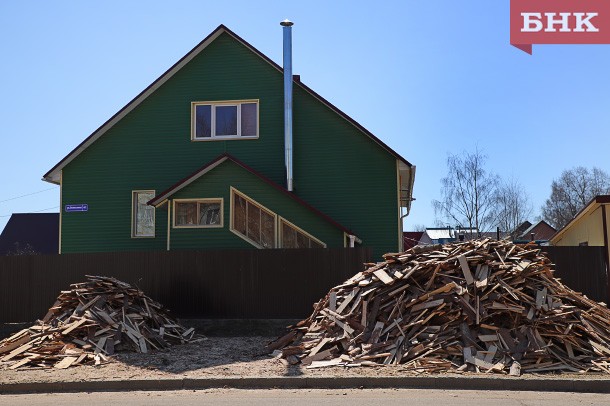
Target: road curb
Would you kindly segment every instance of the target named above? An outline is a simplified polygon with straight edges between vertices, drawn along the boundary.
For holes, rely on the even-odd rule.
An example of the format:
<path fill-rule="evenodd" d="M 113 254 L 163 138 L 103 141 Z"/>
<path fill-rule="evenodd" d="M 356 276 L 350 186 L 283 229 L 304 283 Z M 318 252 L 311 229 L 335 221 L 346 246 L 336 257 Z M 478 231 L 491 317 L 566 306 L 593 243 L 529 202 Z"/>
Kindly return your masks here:
<path fill-rule="evenodd" d="M 0 394 L 49 393 L 76 392 L 133 391 L 195 390 L 217 388 L 256 389 L 284 388 L 289 389 L 315 389 L 378 388 L 468 390 L 495 390 L 596 393 L 610 393 L 610 379 L 576 379 L 544 378 L 472 377 L 454 377 L 441 376 L 407 377 L 386 376 L 388 377 L 252 377 L 208 378 L 150 379 L 94 381 L 50 382 L 10 383 L 0 385 Z"/>

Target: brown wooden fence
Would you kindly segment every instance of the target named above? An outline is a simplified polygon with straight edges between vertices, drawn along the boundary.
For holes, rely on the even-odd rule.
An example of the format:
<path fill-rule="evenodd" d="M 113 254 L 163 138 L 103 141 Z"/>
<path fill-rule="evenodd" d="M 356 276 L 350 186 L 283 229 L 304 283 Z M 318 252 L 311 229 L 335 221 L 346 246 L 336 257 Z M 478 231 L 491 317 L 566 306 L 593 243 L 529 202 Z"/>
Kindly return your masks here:
<path fill-rule="evenodd" d="M 225 318 L 257 319 L 290 318 L 303 318 L 309 315 L 313 304 L 333 287 L 363 269 L 362 263 L 370 261 L 370 250 L 366 248 L 342 249 L 181 251 L 73 254 L 30 256 L 0 256 L 0 323 L 32 321 L 43 316 L 61 291 L 67 289 L 71 283 L 84 281 L 87 274 L 112 276 L 139 287 L 148 295 L 167 306 L 177 317 L 214 319 Z M 585 294 L 592 299 L 608 303 L 608 281 L 603 247 L 541 247 L 556 265 L 556 274 L 568 287 Z"/>
<path fill-rule="evenodd" d="M 604 251 L 606 247 L 578 246 L 573 247 L 559 246 L 550 246 L 546 247 L 541 247 L 556 266 L 555 276 L 561 279 L 565 285 L 576 291 L 586 294 L 591 299 L 608 303 L 608 278 Z"/>
<path fill-rule="evenodd" d="M 84 281 L 87 274 L 112 276 L 141 288 L 145 293 L 166 306 L 179 318 L 242 318 L 246 319 L 267 318 L 306 318 L 312 310 L 312 305 L 331 288 L 363 269 L 363 263 L 370 261 L 370 250 L 366 248 L 339 249 L 291 249 L 145 252 L 74 254 L 0 257 L 0 322 L 23 322 L 42 318 L 62 290 L 66 290 L 71 283 Z"/>

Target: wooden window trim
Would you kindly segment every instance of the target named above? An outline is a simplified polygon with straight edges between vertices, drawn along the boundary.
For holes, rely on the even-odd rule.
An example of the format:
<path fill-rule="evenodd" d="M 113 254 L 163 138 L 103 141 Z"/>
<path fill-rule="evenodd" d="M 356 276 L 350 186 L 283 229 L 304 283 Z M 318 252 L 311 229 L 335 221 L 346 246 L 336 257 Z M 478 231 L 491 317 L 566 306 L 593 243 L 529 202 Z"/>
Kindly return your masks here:
<path fill-rule="evenodd" d="M 195 229 L 224 228 L 224 198 L 190 198 L 188 199 L 173 199 L 172 212 L 172 229 Z M 176 225 L 176 206 L 181 203 L 197 203 L 197 217 L 199 220 L 199 203 L 220 203 L 220 224 L 216 225 L 190 225 L 184 226 L 180 225 Z"/>
<path fill-rule="evenodd" d="M 278 248 L 278 215 L 253 199 L 233 187 L 230 187 L 230 231 L 239 237 L 251 244 L 257 248 L 262 249 L 267 249 L 238 231 L 234 229 L 234 220 L 233 213 L 235 213 L 233 205 L 234 199 L 234 195 L 236 194 L 247 201 L 251 203 L 260 209 L 265 211 L 274 218 L 274 240 L 275 242 L 273 248 Z"/>
<path fill-rule="evenodd" d="M 152 193 L 153 197 L 156 195 L 156 190 L 132 190 L 131 193 L 131 239 L 148 239 L 156 237 L 156 209 L 154 206 L 150 206 L 153 208 L 153 236 L 140 236 L 136 235 L 135 218 L 134 216 L 135 212 L 135 200 L 134 200 L 136 193 Z"/>
<path fill-rule="evenodd" d="M 278 246 L 283 249 L 282 242 L 283 238 L 282 231 L 282 221 L 288 225 L 306 236 L 310 239 L 318 243 L 324 247 L 322 248 L 327 248 L 327 244 L 312 235 L 284 218 L 280 216 L 278 224 L 279 233 Z"/>
<path fill-rule="evenodd" d="M 259 138 L 260 118 L 260 106 L 259 99 L 245 99 L 243 100 L 209 101 L 203 101 L 191 102 L 191 141 L 196 142 L 224 141 L 225 140 L 250 140 Z M 251 103 L 255 103 L 257 107 L 256 126 L 256 136 L 243 136 L 239 135 L 235 136 L 217 136 L 214 134 L 215 130 L 215 106 L 238 106 L 238 117 L 237 128 L 240 133 L 241 131 L 241 104 L 248 104 Z M 201 105 L 208 105 L 212 106 L 211 113 L 211 137 L 196 137 L 196 107 Z"/>

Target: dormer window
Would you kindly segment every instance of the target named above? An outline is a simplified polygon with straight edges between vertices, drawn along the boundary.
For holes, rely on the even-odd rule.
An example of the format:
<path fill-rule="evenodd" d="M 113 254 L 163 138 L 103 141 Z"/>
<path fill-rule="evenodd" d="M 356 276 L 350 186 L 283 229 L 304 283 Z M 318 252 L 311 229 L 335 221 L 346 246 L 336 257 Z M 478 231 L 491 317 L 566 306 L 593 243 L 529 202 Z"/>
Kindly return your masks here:
<path fill-rule="evenodd" d="M 245 100 L 243 101 L 203 102 L 192 102 L 192 140 L 203 141 L 226 139 L 247 139 L 258 138 L 258 100 Z"/>

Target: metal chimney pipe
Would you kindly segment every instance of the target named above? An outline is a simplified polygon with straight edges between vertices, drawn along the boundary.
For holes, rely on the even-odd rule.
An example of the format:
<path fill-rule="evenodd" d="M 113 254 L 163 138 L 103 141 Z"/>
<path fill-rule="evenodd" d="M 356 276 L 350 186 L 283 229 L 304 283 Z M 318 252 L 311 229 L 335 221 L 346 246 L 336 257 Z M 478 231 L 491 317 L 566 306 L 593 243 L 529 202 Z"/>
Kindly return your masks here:
<path fill-rule="evenodd" d="M 286 19 L 279 24 L 283 27 L 283 60 L 284 82 L 284 118 L 285 152 L 285 160 L 287 183 L 287 191 L 293 191 L 293 151 L 292 128 L 292 98 L 293 92 L 292 63 L 292 28 L 293 22 Z"/>

